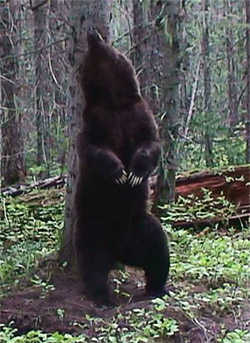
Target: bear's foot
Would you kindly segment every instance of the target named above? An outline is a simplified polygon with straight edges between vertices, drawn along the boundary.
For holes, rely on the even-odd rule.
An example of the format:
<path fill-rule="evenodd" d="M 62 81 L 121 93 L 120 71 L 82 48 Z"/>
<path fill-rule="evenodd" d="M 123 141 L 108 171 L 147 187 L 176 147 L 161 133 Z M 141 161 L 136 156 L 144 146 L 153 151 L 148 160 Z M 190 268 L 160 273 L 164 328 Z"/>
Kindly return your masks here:
<path fill-rule="evenodd" d="M 111 308 L 116 306 L 115 302 L 111 299 L 110 294 L 89 294 L 89 296 L 90 300 L 94 302 L 97 307 L 102 308 Z"/>
<path fill-rule="evenodd" d="M 169 292 L 164 288 L 166 287 L 161 287 L 163 288 L 151 289 L 147 289 L 146 287 L 146 295 L 150 297 L 151 298 L 162 297 L 169 294 Z"/>

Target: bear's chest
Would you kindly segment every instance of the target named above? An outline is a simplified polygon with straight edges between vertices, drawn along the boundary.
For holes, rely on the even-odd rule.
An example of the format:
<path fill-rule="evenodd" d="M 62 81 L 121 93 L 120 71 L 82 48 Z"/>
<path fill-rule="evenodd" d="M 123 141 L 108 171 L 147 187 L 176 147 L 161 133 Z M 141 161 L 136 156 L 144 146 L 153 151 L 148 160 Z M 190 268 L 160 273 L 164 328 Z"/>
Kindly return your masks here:
<path fill-rule="evenodd" d="M 89 128 L 89 136 L 91 137 L 92 143 L 102 147 L 106 147 L 110 149 L 116 153 L 118 157 L 122 159 L 124 162 L 129 159 L 135 150 L 138 144 L 142 139 L 141 135 L 140 122 L 136 117 L 134 113 L 126 112 L 128 113 L 115 113 L 117 112 L 106 115 L 105 117 L 101 116 L 96 118 L 91 124 Z"/>

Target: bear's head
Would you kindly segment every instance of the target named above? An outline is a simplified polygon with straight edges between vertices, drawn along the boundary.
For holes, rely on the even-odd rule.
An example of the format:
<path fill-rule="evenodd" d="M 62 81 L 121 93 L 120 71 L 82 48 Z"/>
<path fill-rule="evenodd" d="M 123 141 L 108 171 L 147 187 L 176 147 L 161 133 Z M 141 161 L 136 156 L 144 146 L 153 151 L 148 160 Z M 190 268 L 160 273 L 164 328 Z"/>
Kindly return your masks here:
<path fill-rule="evenodd" d="M 103 106 L 112 109 L 126 109 L 134 103 L 140 100 L 140 92 L 134 69 L 128 59 L 104 40 L 98 30 L 94 28 L 89 29 L 87 34 L 88 44 L 88 49 L 82 71 L 82 84 L 87 106 Z"/>

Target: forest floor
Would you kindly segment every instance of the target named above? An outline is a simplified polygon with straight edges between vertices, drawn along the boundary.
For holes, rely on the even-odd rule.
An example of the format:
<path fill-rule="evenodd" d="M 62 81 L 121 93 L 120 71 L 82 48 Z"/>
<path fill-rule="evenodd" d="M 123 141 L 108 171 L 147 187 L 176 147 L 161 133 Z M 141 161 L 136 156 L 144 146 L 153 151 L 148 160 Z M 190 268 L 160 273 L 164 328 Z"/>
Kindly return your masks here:
<path fill-rule="evenodd" d="M 39 329 L 47 333 L 59 332 L 64 333 L 70 333 L 75 335 L 84 333 L 85 337 L 98 337 L 101 343 L 103 335 L 110 336 L 121 336 L 122 329 L 125 332 L 134 326 L 133 330 L 142 328 L 144 330 L 150 323 L 149 332 L 156 338 L 160 336 L 158 330 L 163 332 L 162 341 L 181 343 L 182 342 L 198 343 L 209 342 L 216 342 L 221 333 L 221 328 L 226 332 L 250 330 L 250 301 L 245 301 L 243 306 L 235 312 L 235 308 L 229 311 L 215 312 L 211 303 L 199 308 L 198 314 L 194 316 L 188 313 L 192 308 L 191 303 L 180 302 L 175 299 L 168 299 L 168 305 L 160 302 L 153 302 L 145 297 L 143 288 L 138 286 L 143 279 L 143 275 L 139 271 L 129 270 L 129 279 L 125 281 L 117 294 L 113 298 L 117 305 L 112 308 L 99 308 L 86 298 L 81 280 L 77 277 L 67 272 L 63 268 L 55 267 L 55 263 L 49 263 L 46 273 L 50 273 L 49 283 L 54 286 L 52 290 L 47 290 L 45 285 L 24 284 L 16 289 L 1 301 L 0 322 L 7 323 L 12 322 L 18 330 L 16 334 L 21 335 L 33 330 Z M 203 285 L 196 286 L 190 285 L 189 296 L 194 299 L 194 294 L 206 294 L 210 290 Z M 172 294 L 180 293 L 188 286 L 179 284 L 179 288 L 170 283 L 168 289 L 172 289 Z M 117 282 L 121 276 L 118 272 L 114 272 L 112 276 Z M 171 318 L 170 323 L 164 323 L 164 318 Z M 163 315 L 157 318 L 157 313 Z M 185 307 L 190 307 L 188 312 Z M 147 317 L 149 313 L 149 322 Z"/>
<path fill-rule="evenodd" d="M 110 279 L 115 306 L 111 308 L 99 308 L 87 299 L 81 279 L 76 275 L 70 272 L 65 264 L 59 265 L 55 257 L 59 247 L 62 224 L 64 190 L 52 190 L 48 191 L 35 191 L 22 197 L 16 198 L 1 199 L 0 216 L 0 298 L 0 343 L 61 342 L 106 342 L 114 343 L 126 342 L 225 343 L 250 343 L 250 228 L 210 227 L 198 232 L 189 230 L 173 230 L 168 222 L 179 210 L 181 217 L 183 212 L 183 200 L 172 209 L 162 219 L 165 229 L 170 241 L 171 255 L 171 266 L 170 277 L 167 285 L 168 295 L 162 298 L 150 299 L 145 296 L 143 275 L 141 271 L 130 268 L 113 271 Z M 220 207 L 220 212 L 227 216 L 228 204 L 224 199 L 224 208 Z M 209 200 L 213 209 L 213 200 L 206 194 L 206 209 Z M 194 210 L 192 201 L 192 216 Z"/>
<path fill-rule="evenodd" d="M 176 294 L 180 294 L 187 289 L 187 284 L 175 286 L 170 283 L 168 289 L 172 289 L 172 297 L 166 297 L 166 301 L 158 299 L 154 301 L 146 298 L 142 287 L 137 286 L 143 279 L 143 275 L 139 271 L 129 270 L 129 279 L 119 289 L 119 293 L 112 298 L 118 304 L 112 308 L 99 308 L 86 298 L 81 280 L 77 277 L 64 271 L 63 268 L 55 268 L 54 263 L 49 266 L 48 271 L 52 267 L 52 272 L 49 282 L 54 285 L 52 290 L 45 290 L 45 286 L 35 286 L 31 284 L 24 284 L 16 289 L 1 301 L 0 322 L 7 324 L 11 322 L 16 329 L 15 336 L 24 335 L 35 330 L 40 330 L 45 333 L 59 332 L 63 334 L 69 333 L 75 336 L 84 334 L 84 341 L 90 342 L 92 337 L 99 342 L 130 342 L 121 338 L 127 334 L 129 339 L 136 338 L 138 342 L 158 342 L 157 338 L 161 338 L 160 342 L 191 343 L 218 342 L 249 342 L 250 332 L 250 301 L 246 301 L 239 307 L 241 299 L 232 297 L 231 302 L 238 302 L 232 308 L 215 310 L 213 300 L 205 299 L 205 295 L 210 290 L 204 285 L 195 286 L 189 283 L 189 301 L 174 298 Z M 195 315 L 192 311 L 197 305 L 191 303 L 190 299 L 194 300 L 196 294 L 202 294 L 206 302 L 199 309 Z M 223 340 L 228 332 L 233 333 L 238 340 Z M 141 333 L 138 335 L 128 335 L 129 330 Z M 118 272 L 114 272 L 112 276 L 117 280 L 120 276 Z"/>

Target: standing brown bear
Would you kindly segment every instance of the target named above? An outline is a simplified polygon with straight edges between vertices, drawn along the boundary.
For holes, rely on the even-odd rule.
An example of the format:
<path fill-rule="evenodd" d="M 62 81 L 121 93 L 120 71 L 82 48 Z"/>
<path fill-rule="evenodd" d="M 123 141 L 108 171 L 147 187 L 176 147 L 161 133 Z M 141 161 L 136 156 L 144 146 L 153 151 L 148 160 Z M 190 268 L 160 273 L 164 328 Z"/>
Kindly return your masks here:
<path fill-rule="evenodd" d="M 110 304 L 110 297 L 108 283 L 108 275 L 118 262 L 123 264 L 142 268 L 145 272 L 146 282 L 146 293 L 155 296 L 164 294 L 166 281 L 169 269 L 169 254 L 165 235 L 159 221 L 147 212 L 146 205 L 148 194 L 148 177 L 155 168 L 159 157 L 159 138 L 154 118 L 146 103 L 141 97 L 134 70 L 130 62 L 121 54 L 111 46 L 105 42 L 97 30 L 92 28 L 88 33 L 88 51 L 82 71 L 82 85 L 86 101 L 86 106 L 83 114 L 84 128 L 78 137 L 77 148 L 80 165 L 75 197 L 76 221 L 74 240 L 79 269 L 82 275 L 89 296 L 98 304 Z"/>

